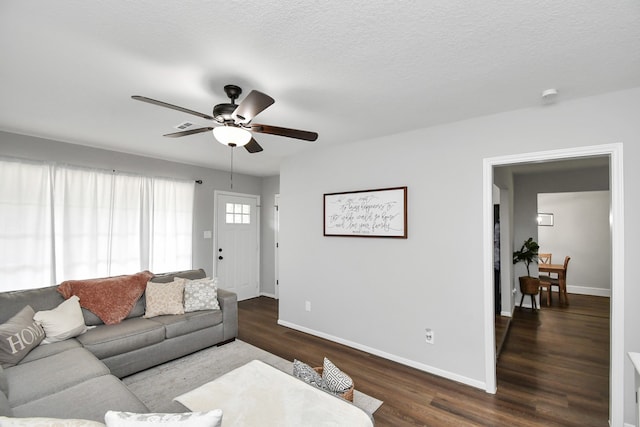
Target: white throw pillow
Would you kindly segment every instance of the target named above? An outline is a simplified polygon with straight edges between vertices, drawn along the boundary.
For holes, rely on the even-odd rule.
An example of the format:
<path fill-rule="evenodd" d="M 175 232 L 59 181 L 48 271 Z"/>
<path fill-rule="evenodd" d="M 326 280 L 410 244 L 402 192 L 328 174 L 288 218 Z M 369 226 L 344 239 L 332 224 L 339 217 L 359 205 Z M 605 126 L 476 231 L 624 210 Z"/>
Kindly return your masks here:
<path fill-rule="evenodd" d="M 207 278 L 202 279 L 190 280 L 185 283 L 184 296 L 184 312 L 190 312 L 202 310 L 215 310 L 220 309 L 217 297 L 217 279 Z"/>
<path fill-rule="evenodd" d="M 353 380 L 333 364 L 329 359 L 325 357 L 323 365 L 323 372 L 322 377 L 325 381 L 328 389 L 332 392 L 337 393 L 343 393 L 353 387 Z"/>
<path fill-rule="evenodd" d="M 149 318 L 161 315 L 171 315 L 184 314 L 184 303 L 183 305 L 184 289 L 186 279 L 180 278 L 175 278 L 174 281 L 168 283 L 148 282 L 145 293 L 146 307 L 144 318 Z"/>
<path fill-rule="evenodd" d="M 0 426 L 5 427 L 102 427 L 106 426 L 102 423 L 94 421 L 77 419 L 60 419 L 39 417 L 21 418 L 9 418 L 0 416 Z"/>
<path fill-rule="evenodd" d="M 221 427 L 222 419 L 222 410 L 217 409 L 205 412 L 194 412 L 171 414 L 156 413 L 140 414 L 126 412 L 108 411 L 105 415 L 105 422 L 107 427 L 147 427 L 151 425 L 157 425 L 165 427 Z"/>
<path fill-rule="evenodd" d="M 39 311 L 35 313 L 34 320 L 40 324 L 45 332 L 45 338 L 42 342 L 42 345 L 65 340 L 79 335 L 87 331 L 78 297 L 74 295 L 63 302 L 54 309 L 45 311 Z"/>

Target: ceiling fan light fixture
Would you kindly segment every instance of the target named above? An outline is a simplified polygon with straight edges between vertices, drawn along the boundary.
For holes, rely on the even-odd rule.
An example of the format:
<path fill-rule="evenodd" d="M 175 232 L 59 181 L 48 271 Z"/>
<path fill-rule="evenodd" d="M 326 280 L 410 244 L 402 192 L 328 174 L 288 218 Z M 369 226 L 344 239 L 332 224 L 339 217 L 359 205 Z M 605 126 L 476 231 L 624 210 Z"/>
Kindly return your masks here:
<path fill-rule="evenodd" d="M 248 131 L 244 129 L 238 127 L 232 126 L 222 126 L 216 127 L 212 131 L 217 141 L 225 145 L 230 146 L 236 146 L 240 147 L 245 145 L 249 143 L 252 138 L 252 134 Z"/>

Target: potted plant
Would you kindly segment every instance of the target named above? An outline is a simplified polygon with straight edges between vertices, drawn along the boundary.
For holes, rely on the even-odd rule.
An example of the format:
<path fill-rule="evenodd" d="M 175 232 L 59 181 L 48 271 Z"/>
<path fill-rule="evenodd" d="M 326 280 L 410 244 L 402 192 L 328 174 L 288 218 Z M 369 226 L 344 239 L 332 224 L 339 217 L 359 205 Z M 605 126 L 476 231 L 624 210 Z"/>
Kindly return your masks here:
<path fill-rule="evenodd" d="M 537 260 L 539 245 L 531 237 L 525 240 L 521 248 L 513 253 L 513 264 L 517 264 L 518 262 L 522 262 L 525 264 L 527 271 L 527 276 L 523 276 L 519 277 L 521 294 L 526 295 L 536 295 L 539 291 L 539 278 L 530 276 L 529 265 Z"/>

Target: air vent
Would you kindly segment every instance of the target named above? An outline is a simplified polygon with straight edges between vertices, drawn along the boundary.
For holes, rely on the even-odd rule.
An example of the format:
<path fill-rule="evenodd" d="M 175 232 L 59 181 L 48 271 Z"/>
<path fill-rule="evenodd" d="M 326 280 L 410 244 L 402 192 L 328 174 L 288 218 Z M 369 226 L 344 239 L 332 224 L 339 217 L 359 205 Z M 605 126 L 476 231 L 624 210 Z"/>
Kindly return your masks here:
<path fill-rule="evenodd" d="M 193 126 L 195 124 L 191 122 L 184 122 L 177 125 L 176 124 L 175 128 L 181 130 L 185 130 Z"/>

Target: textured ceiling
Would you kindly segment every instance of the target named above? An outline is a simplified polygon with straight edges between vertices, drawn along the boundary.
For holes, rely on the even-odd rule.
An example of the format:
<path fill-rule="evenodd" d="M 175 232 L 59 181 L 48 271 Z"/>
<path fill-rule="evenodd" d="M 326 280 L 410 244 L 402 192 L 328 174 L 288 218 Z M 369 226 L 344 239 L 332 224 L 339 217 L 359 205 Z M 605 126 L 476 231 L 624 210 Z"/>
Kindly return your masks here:
<path fill-rule="evenodd" d="M 559 101 L 640 86 L 640 4 L 637 0 L 605 1 L 586 0 L 456 1 L 280 1 L 236 0 L 216 1 L 192 0 L 171 1 L 61 0 L 55 1 L 3 0 L 0 5 L 0 126 L 2 130 L 227 170 L 230 149 L 215 142 L 210 132 L 171 140 L 160 136 L 185 120 L 209 126 L 205 119 L 131 100 L 130 95 L 142 95 L 210 114 L 213 105 L 227 100 L 222 89 L 228 82 L 244 87 L 243 97 L 253 88 L 271 95 L 277 101 L 253 121 L 274 125 L 316 131 L 321 135 L 315 144 L 263 134 L 254 135 L 265 150 L 255 155 L 239 149 L 234 159 L 235 170 L 262 176 L 278 174 L 281 158 L 317 146 L 339 144 L 498 112 L 541 105 L 540 91 L 553 87 L 560 91 Z"/>

